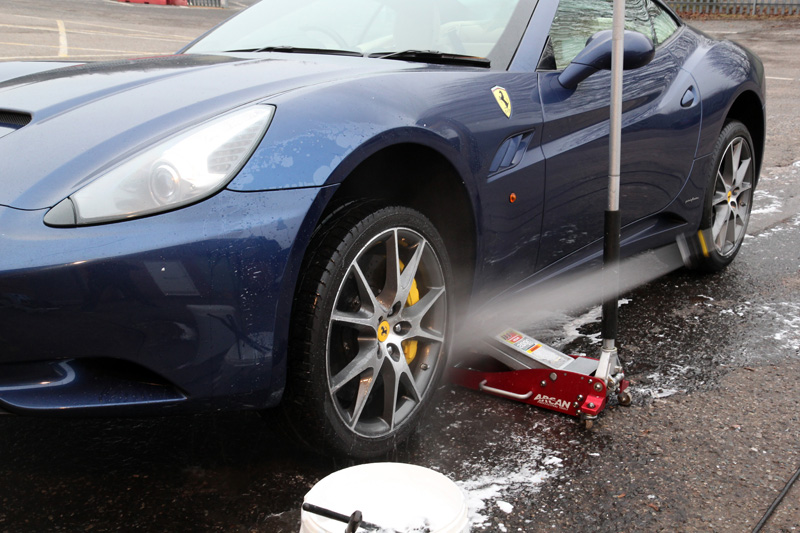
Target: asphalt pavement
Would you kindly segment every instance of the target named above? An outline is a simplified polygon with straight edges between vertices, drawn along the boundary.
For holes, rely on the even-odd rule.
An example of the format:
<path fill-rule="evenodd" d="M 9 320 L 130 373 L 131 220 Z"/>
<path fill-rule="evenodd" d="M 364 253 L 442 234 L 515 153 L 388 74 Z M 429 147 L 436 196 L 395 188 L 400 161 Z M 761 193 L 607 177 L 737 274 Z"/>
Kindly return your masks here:
<path fill-rule="evenodd" d="M 800 22 L 796 19 L 734 19 L 692 22 L 710 34 L 739 41 L 757 52 L 766 64 L 768 80 L 767 150 L 748 237 L 735 263 L 724 272 L 702 277 L 680 270 L 624 295 L 620 318 L 620 346 L 635 395 L 632 407 L 610 407 L 593 430 L 587 431 L 570 418 L 451 386 L 440 388 L 436 408 L 409 444 L 398 448 L 391 459 L 432 467 L 454 480 L 467 492 L 475 531 L 716 531 L 751 531 L 800 464 L 800 426 L 796 404 L 800 395 L 800 218 Z M 302 496 L 322 477 L 349 464 L 312 457 L 298 450 L 254 412 L 144 419 L 72 419 L 0 418 L 0 531 L 297 531 Z M 119 3 L 113 0 L 5 0 L 0 3 L 0 60 L 90 60 L 170 53 L 253 1 L 230 1 L 230 9 L 184 8 Z M 598 353 L 599 312 L 594 309 L 557 318 L 531 332 L 570 353 Z M 800 530 L 800 483 L 790 491 L 762 531 Z"/>

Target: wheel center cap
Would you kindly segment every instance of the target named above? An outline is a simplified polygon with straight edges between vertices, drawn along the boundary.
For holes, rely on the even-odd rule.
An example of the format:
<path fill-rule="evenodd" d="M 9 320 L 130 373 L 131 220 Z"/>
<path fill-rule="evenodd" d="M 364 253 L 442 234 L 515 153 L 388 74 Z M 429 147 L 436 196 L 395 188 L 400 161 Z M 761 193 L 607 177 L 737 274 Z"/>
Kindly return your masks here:
<path fill-rule="evenodd" d="M 388 321 L 384 321 L 379 324 L 377 330 L 377 334 L 379 342 L 384 342 L 388 338 L 391 328 Z"/>

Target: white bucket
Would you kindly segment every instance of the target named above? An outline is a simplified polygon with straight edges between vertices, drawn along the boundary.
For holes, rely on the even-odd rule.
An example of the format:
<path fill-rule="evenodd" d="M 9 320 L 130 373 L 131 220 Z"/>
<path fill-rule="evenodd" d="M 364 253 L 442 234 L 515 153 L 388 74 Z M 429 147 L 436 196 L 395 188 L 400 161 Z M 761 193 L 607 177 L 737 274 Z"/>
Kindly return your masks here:
<path fill-rule="evenodd" d="M 334 473 L 321 480 L 306 495 L 303 503 L 309 503 L 348 516 L 357 510 L 362 512 L 363 520 L 390 531 L 407 532 L 422 531 L 424 526 L 432 533 L 463 533 L 469 531 L 468 510 L 464 493 L 450 480 L 442 474 L 420 466 L 398 463 L 373 463 L 351 467 Z M 301 510 L 301 533 L 343 533 L 347 524 Z"/>

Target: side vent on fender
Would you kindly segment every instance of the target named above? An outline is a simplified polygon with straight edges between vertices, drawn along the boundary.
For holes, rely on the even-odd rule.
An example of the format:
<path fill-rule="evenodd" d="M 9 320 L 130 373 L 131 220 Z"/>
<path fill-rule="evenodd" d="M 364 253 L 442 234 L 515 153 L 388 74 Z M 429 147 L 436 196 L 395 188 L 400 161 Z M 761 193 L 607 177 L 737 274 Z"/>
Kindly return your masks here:
<path fill-rule="evenodd" d="M 32 117 L 30 114 L 4 110 L 0 110 L 0 138 L 14 131 L 23 127 L 32 121 Z"/>
<path fill-rule="evenodd" d="M 0 127 L 10 127 L 16 129 L 20 128 L 28 124 L 32 120 L 32 116 L 30 114 L 11 111 L 4 110 L 0 110 Z"/>
<path fill-rule="evenodd" d="M 489 171 L 490 175 L 507 170 L 519 164 L 533 137 L 534 131 L 530 131 L 524 133 L 518 134 L 505 140 L 501 145 L 492 161 Z"/>

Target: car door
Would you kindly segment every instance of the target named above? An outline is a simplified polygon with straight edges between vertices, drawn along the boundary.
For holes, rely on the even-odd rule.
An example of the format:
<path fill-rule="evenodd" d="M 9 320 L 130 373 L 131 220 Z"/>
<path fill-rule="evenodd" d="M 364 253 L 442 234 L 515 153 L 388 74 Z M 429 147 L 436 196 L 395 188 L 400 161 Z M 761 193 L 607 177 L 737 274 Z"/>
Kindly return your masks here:
<path fill-rule="evenodd" d="M 585 80 L 573 91 L 566 90 L 556 81 L 559 75 L 595 32 L 611 28 L 613 0 L 561 0 L 538 69 L 543 113 L 542 148 L 546 162 L 545 200 L 542 237 L 537 264 L 537 271 L 600 240 L 603 233 L 603 214 L 607 204 L 610 71 L 600 71 Z M 677 20 L 651 0 L 627 0 L 626 5 L 626 28 L 642 32 L 653 40 L 656 47 L 655 57 L 648 66 L 624 73 L 621 189 L 620 204 L 623 226 L 661 211 L 676 197 L 685 183 L 695 155 L 700 125 L 699 98 L 691 75 L 682 69 L 668 46 L 679 28 Z"/>

